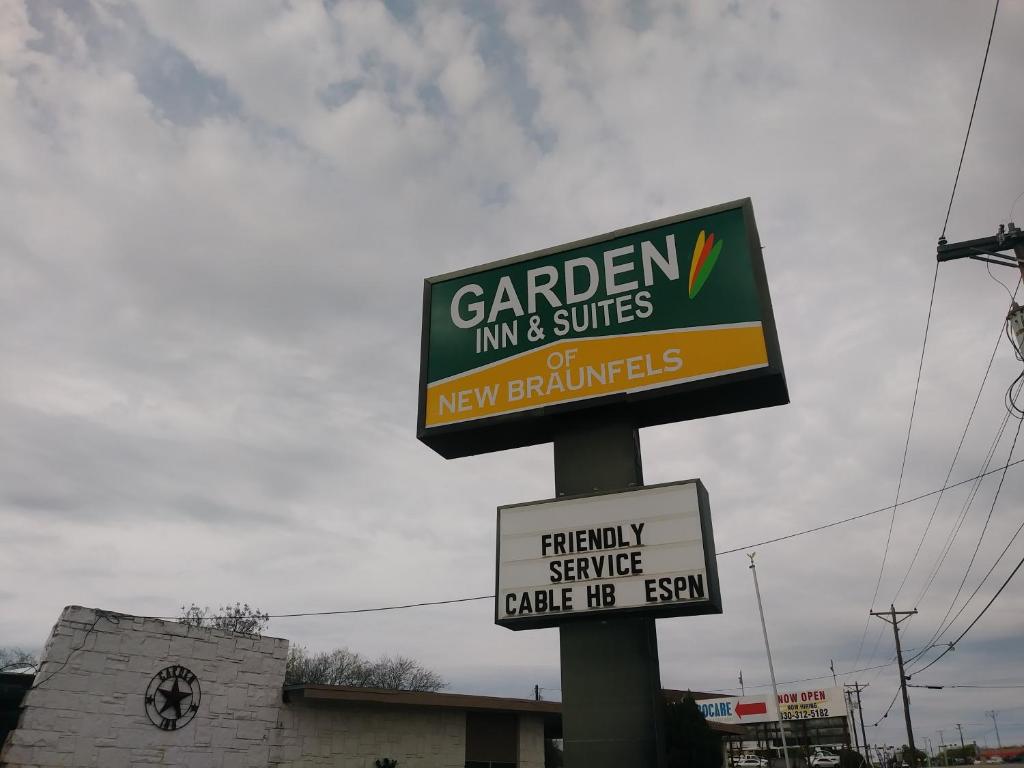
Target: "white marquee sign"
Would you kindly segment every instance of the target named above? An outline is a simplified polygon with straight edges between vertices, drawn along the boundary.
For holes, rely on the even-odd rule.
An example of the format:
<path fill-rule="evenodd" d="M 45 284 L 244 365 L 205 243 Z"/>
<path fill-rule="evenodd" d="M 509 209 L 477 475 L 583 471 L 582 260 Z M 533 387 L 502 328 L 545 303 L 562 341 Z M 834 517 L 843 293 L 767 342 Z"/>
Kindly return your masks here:
<path fill-rule="evenodd" d="M 707 494 L 699 479 L 597 495 L 573 497 L 500 507 L 498 511 L 498 559 L 495 621 L 499 624 L 515 629 L 557 625 L 571 618 L 629 612 L 664 616 L 721 613 L 721 606 Z"/>

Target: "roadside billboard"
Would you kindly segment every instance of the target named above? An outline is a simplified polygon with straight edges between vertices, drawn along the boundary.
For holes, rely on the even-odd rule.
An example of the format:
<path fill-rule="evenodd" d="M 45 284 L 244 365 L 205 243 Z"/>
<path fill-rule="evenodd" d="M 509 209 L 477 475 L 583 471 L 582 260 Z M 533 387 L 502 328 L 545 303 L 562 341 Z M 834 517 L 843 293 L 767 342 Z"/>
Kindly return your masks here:
<path fill-rule="evenodd" d="M 695 702 L 706 719 L 727 724 L 747 724 L 768 722 L 806 720 L 836 717 L 846 717 L 848 712 L 842 687 L 806 689 L 778 693 L 778 709 L 771 705 L 772 694 L 704 699 Z"/>
<path fill-rule="evenodd" d="M 768 722 L 777 720 L 778 716 L 775 708 L 771 706 L 771 694 L 756 696 L 726 697 L 711 699 L 702 699 L 696 702 L 698 708 L 706 719 L 725 724 L 747 724 Z"/>
<path fill-rule="evenodd" d="M 802 720 L 832 717 L 846 717 L 848 712 L 842 687 L 830 687 L 828 688 L 805 689 L 793 692 L 779 692 L 779 699 L 780 719 L 785 720 Z"/>
<path fill-rule="evenodd" d="M 597 417 L 610 409 L 639 427 L 788 403 L 788 395 L 751 201 L 744 199 L 425 280 L 417 437 L 447 459 L 550 441 L 561 427 L 559 418 L 584 411 Z"/>
<path fill-rule="evenodd" d="M 699 479 L 594 495 L 578 496 L 499 507 L 498 518 L 495 623 L 515 630 L 559 625 L 571 619 L 642 613 L 660 617 L 722 612 L 707 493 Z"/>

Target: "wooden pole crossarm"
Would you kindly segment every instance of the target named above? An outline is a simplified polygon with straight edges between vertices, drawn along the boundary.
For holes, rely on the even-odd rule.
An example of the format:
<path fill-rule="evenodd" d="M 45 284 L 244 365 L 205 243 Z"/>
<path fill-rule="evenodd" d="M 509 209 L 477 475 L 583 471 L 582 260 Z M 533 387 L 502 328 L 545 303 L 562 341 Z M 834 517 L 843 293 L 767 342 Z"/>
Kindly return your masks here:
<path fill-rule="evenodd" d="M 1024 230 L 1015 228 L 1007 232 L 987 237 L 953 243 L 946 243 L 941 239 L 936 250 L 936 257 L 938 262 L 943 262 L 966 258 L 975 258 L 980 254 L 1002 257 L 1011 260 L 1011 266 L 1016 266 L 1016 259 L 1011 256 L 1005 256 L 1000 252 L 1014 249 L 1019 246 L 1024 246 Z"/>

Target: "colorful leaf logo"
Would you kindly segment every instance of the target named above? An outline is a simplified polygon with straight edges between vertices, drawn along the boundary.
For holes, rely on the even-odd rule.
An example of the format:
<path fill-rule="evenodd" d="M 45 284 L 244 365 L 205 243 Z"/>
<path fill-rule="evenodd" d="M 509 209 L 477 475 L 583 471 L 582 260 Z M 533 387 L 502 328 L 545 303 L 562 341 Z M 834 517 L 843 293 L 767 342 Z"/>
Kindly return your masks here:
<path fill-rule="evenodd" d="M 716 242 L 714 232 L 706 237 L 703 229 L 698 237 L 694 248 L 689 276 L 689 296 L 692 300 L 701 289 L 714 267 L 723 246 L 723 241 Z"/>

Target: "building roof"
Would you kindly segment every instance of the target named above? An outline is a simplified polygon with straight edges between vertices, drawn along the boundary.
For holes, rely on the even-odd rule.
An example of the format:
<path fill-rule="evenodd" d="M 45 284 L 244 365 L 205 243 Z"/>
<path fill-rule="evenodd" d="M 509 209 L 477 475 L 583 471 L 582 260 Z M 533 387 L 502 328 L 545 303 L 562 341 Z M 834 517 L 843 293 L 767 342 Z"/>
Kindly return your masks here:
<path fill-rule="evenodd" d="M 507 713 L 535 713 L 543 716 L 546 724 L 560 730 L 562 702 L 449 693 L 369 688 L 350 686 L 310 684 L 297 684 L 284 687 L 285 700 L 289 702 L 305 701 L 326 705 L 342 705 L 369 704 L 374 705 L 440 708 Z M 663 693 L 667 701 L 679 701 L 690 692 L 696 700 L 721 696 L 716 694 L 665 689 Z M 743 727 L 709 722 L 711 729 L 722 734 L 740 735 L 744 734 Z"/>
<path fill-rule="evenodd" d="M 314 706 L 389 706 L 423 708 L 458 709 L 468 712 L 479 712 L 512 714 L 529 713 L 540 715 L 544 724 L 545 738 L 561 738 L 561 702 L 448 693 L 368 688 L 350 686 L 299 684 L 284 686 L 284 698 L 286 702 L 304 701 Z"/>
<path fill-rule="evenodd" d="M 559 702 L 450 693 L 368 688 L 349 686 L 300 684 L 285 686 L 286 700 L 293 701 L 299 698 L 310 701 L 346 703 L 370 703 L 375 704 L 419 707 L 450 708 L 499 712 L 513 712 L 560 713 L 561 707 Z"/>
<path fill-rule="evenodd" d="M 680 701 L 688 695 L 690 695 L 697 701 L 708 699 L 722 698 L 727 697 L 727 694 L 719 693 L 713 693 L 689 690 L 673 689 L 663 689 L 663 693 L 667 700 L 672 701 Z"/>
<path fill-rule="evenodd" d="M 288 699 L 302 698 L 308 700 L 414 706 L 420 706 L 512 712 L 531 712 L 560 713 L 561 702 L 527 699 L 450 693 L 371 688 L 337 685 L 307 684 L 286 685 L 284 689 Z M 669 689 L 662 689 L 667 701 L 681 701 L 688 693 L 696 700 L 720 698 L 721 694 Z"/>

